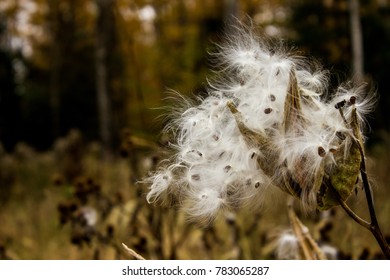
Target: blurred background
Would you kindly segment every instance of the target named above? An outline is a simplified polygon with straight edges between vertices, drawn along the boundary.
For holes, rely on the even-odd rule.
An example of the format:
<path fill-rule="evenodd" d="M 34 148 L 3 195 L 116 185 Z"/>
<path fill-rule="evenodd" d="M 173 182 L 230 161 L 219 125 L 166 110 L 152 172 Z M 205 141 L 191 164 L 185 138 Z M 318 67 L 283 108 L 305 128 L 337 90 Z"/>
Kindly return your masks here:
<path fill-rule="evenodd" d="M 164 123 L 162 107 L 168 104 L 168 88 L 189 96 L 204 93 L 213 68 L 209 55 L 229 30 L 228 23 L 234 18 L 254 25 L 261 34 L 284 41 L 307 56 L 314 57 L 332 71 L 331 84 L 335 86 L 352 76 L 364 81 L 380 95 L 377 107 L 368 120 L 367 143 L 370 167 L 374 183 L 379 219 L 385 233 L 390 234 L 390 191 L 387 186 L 390 174 L 390 121 L 390 81 L 387 67 L 390 63 L 390 0 L 170 0 L 0 0 L 0 259 L 105 259 L 128 258 L 119 245 L 124 242 L 147 258 L 163 259 L 236 258 L 249 259 L 276 258 L 276 237 L 289 225 L 286 213 L 271 208 L 259 213 L 249 213 L 247 209 L 219 219 L 214 225 L 206 228 L 188 223 L 178 210 L 144 203 L 147 186 L 137 183 L 165 156 L 164 145 L 170 140 L 161 133 Z M 348 219 L 338 208 L 325 221 L 318 215 L 303 217 L 317 239 L 335 247 L 339 258 L 380 258 L 378 247 L 371 236 Z M 364 200 L 358 193 L 351 203 L 365 214 Z M 278 192 L 271 204 L 284 205 L 285 201 Z"/>

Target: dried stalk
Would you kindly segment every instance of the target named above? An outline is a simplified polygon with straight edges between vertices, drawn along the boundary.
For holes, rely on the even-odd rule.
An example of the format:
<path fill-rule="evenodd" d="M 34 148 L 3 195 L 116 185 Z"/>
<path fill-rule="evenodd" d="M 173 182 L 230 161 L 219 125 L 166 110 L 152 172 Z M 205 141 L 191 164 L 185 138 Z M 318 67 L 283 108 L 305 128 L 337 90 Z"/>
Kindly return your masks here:
<path fill-rule="evenodd" d="M 288 203 L 288 213 L 291 224 L 293 231 L 296 236 L 301 250 L 304 258 L 307 260 L 326 260 L 326 257 L 315 241 L 310 234 L 308 229 L 307 229 L 296 215 L 292 207 L 292 203 Z"/>
<path fill-rule="evenodd" d="M 138 260 L 144 260 L 146 259 L 139 254 L 127 246 L 123 243 L 122 242 L 122 246 L 126 253 Z"/>

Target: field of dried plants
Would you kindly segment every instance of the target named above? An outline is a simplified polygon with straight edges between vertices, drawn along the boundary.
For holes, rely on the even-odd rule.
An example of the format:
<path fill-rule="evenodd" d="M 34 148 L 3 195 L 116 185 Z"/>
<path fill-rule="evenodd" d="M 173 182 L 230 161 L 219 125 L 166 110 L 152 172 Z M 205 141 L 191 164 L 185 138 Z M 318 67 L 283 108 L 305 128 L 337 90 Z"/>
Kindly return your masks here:
<path fill-rule="evenodd" d="M 50 152 L 39 153 L 24 144 L 19 144 L 12 155 L 0 150 L 0 259 L 134 259 L 122 248 L 122 242 L 147 259 L 256 259 L 297 258 L 294 254 L 278 252 L 279 238 L 291 229 L 287 209 L 287 196 L 277 189 L 259 209 L 245 208 L 218 216 L 214 223 L 207 226 L 189 222 L 179 208 L 156 204 L 150 205 L 145 201 L 148 185 L 136 183 L 154 168 L 161 151 L 144 139 L 127 136 L 119 154 L 102 161 L 100 145 L 94 143 L 84 144 L 81 134 L 74 130 L 66 137 L 57 141 Z M 297 204 L 294 211 L 329 258 L 348 259 L 383 259 L 378 245 L 370 233 L 351 220 L 339 206 L 325 213 L 303 213 Z M 385 235 L 390 238 L 390 197 L 389 180 L 390 136 L 383 136 L 388 138 L 368 149 L 369 174 L 374 188 L 375 203 L 379 222 Z M 348 200 L 349 205 L 364 217 L 368 217 L 363 191 L 359 192 Z"/>

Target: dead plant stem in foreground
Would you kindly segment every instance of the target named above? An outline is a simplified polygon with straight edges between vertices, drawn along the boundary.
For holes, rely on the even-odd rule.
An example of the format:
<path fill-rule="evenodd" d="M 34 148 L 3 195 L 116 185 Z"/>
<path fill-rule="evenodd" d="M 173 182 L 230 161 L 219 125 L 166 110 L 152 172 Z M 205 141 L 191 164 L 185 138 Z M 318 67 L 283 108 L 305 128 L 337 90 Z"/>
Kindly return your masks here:
<path fill-rule="evenodd" d="M 298 242 L 301 252 L 303 258 L 307 260 L 326 260 L 327 258 L 312 237 L 309 232 L 308 228 L 304 226 L 300 220 L 295 213 L 292 206 L 292 200 L 288 199 L 288 214 L 292 228 L 294 233 L 297 238 Z"/>
<path fill-rule="evenodd" d="M 131 256 L 138 260 L 145 260 L 145 258 L 136 252 L 132 249 L 127 246 L 126 244 L 122 243 L 122 246 L 126 253 Z"/>

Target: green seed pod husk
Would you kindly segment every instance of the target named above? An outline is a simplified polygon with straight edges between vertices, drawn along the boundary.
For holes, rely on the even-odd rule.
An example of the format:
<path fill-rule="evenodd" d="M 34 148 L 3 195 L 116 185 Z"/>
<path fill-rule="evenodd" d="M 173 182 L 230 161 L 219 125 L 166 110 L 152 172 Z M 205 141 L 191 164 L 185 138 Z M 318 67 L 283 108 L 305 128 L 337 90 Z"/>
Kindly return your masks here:
<path fill-rule="evenodd" d="M 341 199 L 344 201 L 350 196 L 354 189 L 359 176 L 361 163 L 362 159 L 360 150 L 361 144 L 361 137 L 359 125 L 357 119 L 356 109 L 353 109 L 350 123 L 354 136 L 347 157 L 344 157 L 344 151 L 342 150 L 336 154 L 336 166 L 326 178 L 324 178 L 323 183 L 317 195 L 317 208 L 322 211 L 326 210 L 334 206 L 339 205 L 335 192 L 337 192 Z"/>

